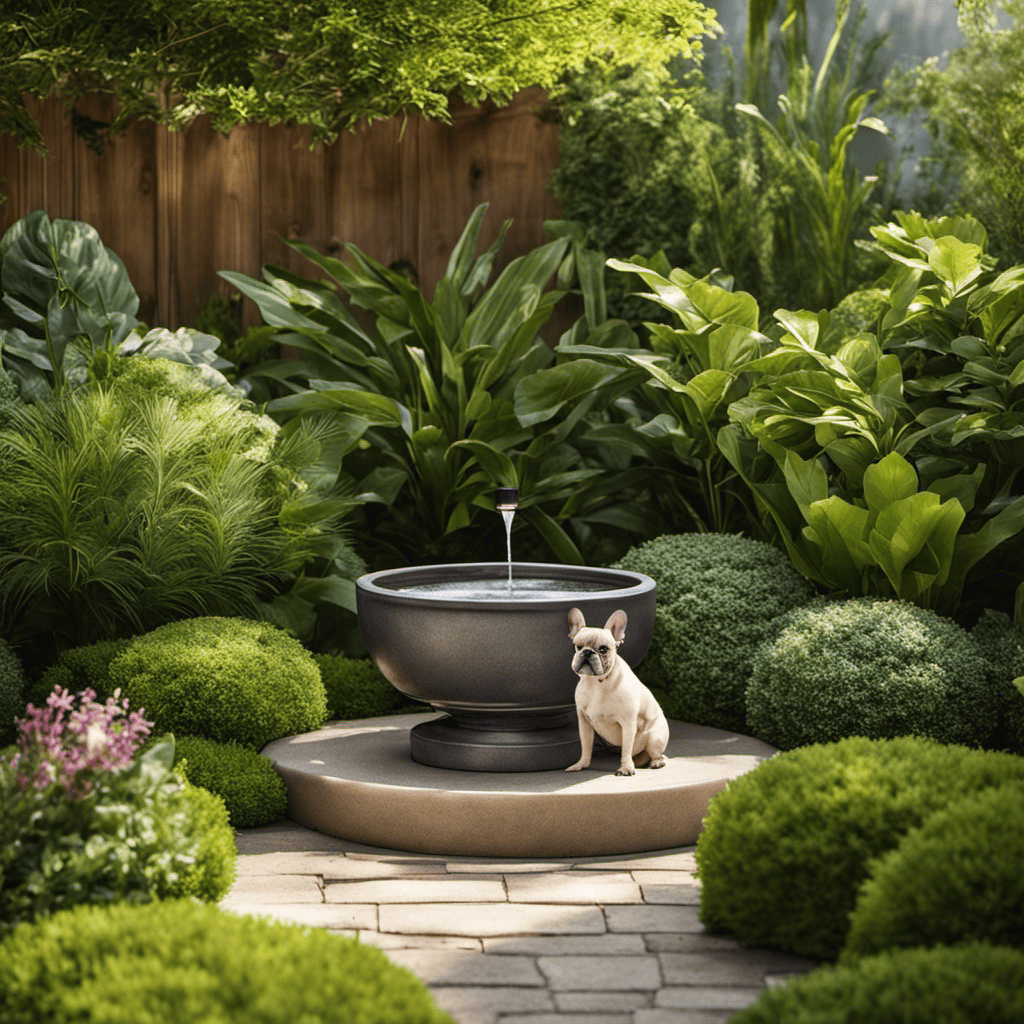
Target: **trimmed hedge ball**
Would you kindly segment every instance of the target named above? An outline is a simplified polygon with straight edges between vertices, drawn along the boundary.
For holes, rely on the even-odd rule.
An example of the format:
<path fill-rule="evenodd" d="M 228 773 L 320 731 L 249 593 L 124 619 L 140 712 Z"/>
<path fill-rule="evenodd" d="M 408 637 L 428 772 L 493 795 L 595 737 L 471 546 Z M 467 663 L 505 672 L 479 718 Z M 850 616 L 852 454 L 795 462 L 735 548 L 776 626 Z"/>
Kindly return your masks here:
<path fill-rule="evenodd" d="M 859 598 L 840 601 L 815 602 L 789 613 L 780 632 L 757 651 L 746 696 L 748 726 L 755 736 L 781 749 L 836 741 L 854 735 L 878 739 L 909 735 L 927 736 L 942 742 L 978 746 L 988 739 L 996 725 L 996 712 L 983 658 L 969 634 L 952 621 L 906 602 L 873 598 Z"/>
<path fill-rule="evenodd" d="M 0 638 L 0 747 L 6 746 L 14 742 L 17 734 L 15 720 L 24 713 L 25 707 L 23 696 L 25 681 L 21 662 L 3 638 Z"/>
<path fill-rule="evenodd" d="M 989 746 L 1024 755 L 1024 695 L 1013 684 L 1013 679 L 1024 676 L 1024 632 L 1017 628 L 1006 614 L 987 609 L 978 621 L 971 633 L 986 664 L 999 721 Z"/>
<path fill-rule="evenodd" d="M 863 885 L 850 922 L 850 929 L 843 955 L 844 960 L 899 947 L 950 945 L 970 940 L 983 940 L 993 945 L 1024 946 L 1024 865 L 1020 862 L 1024 844 L 1024 785 L 1006 784 L 971 796 L 931 816 L 917 829 L 907 834 L 896 848 L 874 863 L 870 877 Z"/>
<path fill-rule="evenodd" d="M 114 1024 L 192 1024 L 199 1021 L 221 1024 L 279 1024 L 284 1021 L 306 1024 L 455 1024 L 435 1005 L 426 986 L 409 971 L 390 962 L 384 953 L 355 939 L 253 917 L 232 914 L 184 899 L 137 906 L 80 907 L 16 929 L 0 947 L 0 1019 L 7 1024 Z"/>
<path fill-rule="evenodd" d="M 630 550 L 615 566 L 644 573 L 657 582 L 657 603 L 651 647 L 641 666 L 644 681 L 666 692 L 669 704 L 664 709 L 668 717 L 740 732 L 746 728 L 746 691 L 758 647 L 774 634 L 779 617 L 812 599 L 815 590 L 782 552 L 767 544 L 741 537 L 716 534 L 664 535 Z"/>
<path fill-rule="evenodd" d="M 44 671 L 30 691 L 29 701 L 40 707 L 58 686 L 74 694 L 92 688 L 102 703 L 111 696 L 115 688 L 110 679 L 110 664 L 130 643 L 130 639 L 118 639 L 101 641 L 64 650 L 54 663 Z"/>
<path fill-rule="evenodd" d="M 903 836 L 954 801 L 1007 781 L 1024 780 L 1024 759 L 1010 754 L 945 745 L 915 736 L 879 741 L 856 737 L 833 744 L 809 746 L 778 754 L 732 782 L 712 800 L 695 850 L 702 887 L 700 919 L 709 930 L 729 932 L 746 945 L 771 947 L 818 959 L 836 959 L 844 945 L 859 888 L 869 875 L 871 861 L 895 848 Z"/>
<path fill-rule="evenodd" d="M 371 660 L 350 658 L 332 654 L 318 654 L 314 659 L 320 670 L 326 692 L 328 713 L 333 719 L 354 719 L 383 716 L 394 713 L 404 708 L 409 701 L 386 678 Z"/>
<path fill-rule="evenodd" d="M 1024 951 L 978 943 L 948 948 L 901 950 L 865 959 L 854 966 L 823 967 L 779 987 L 764 991 L 754 1003 L 729 1018 L 729 1024 L 1019 1024 L 1024 1018 Z"/>
<path fill-rule="evenodd" d="M 176 736 L 197 735 L 223 742 L 235 742 L 258 751 L 277 737 L 318 729 L 326 719 L 326 697 L 320 674 L 311 654 L 296 640 L 271 623 L 236 618 L 206 617 L 173 622 L 134 639 L 110 665 L 110 678 L 134 708 L 142 710 L 158 732 L 173 732 Z"/>
<path fill-rule="evenodd" d="M 229 822 L 234 829 L 251 828 L 277 821 L 284 816 L 287 806 L 287 789 L 270 759 L 236 743 L 223 743 L 199 737 L 185 737 L 176 740 L 175 763 L 185 760 L 185 774 L 189 781 L 221 798 L 226 806 Z"/>
<path fill-rule="evenodd" d="M 224 802 L 220 797 L 185 780 L 180 796 L 189 834 L 197 837 L 199 844 L 193 867 L 174 884 L 166 895 L 170 897 L 191 897 L 205 902 L 216 903 L 226 896 L 235 880 L 237 860 L 237 847 Z"/>

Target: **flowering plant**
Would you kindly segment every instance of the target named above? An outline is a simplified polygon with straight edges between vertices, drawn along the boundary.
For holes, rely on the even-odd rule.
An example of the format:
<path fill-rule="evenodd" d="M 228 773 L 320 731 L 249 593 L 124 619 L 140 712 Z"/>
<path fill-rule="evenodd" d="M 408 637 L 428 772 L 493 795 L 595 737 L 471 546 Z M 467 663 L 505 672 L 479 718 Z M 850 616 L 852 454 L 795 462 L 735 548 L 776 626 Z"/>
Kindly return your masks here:
<path fill-rule="evenodd" d="M 0 933 L 19 922 L 84 902 L 145 901 L 174 893 L 195 862 L 199 839 L 193 833 L 182 784 L 171 771 L 175 740 L 167 736 L 136 759 L 138 746 L 152 728 L 139 711 L 129 713 L 126 700 L 118 702 L 118 695 L 99 705 L 92 690 L 85 690 L 77 699 L 58 687 L 40 710 L 29 704 L 25 718 L 19 721 L 17 751 L 0 759 Z"/>

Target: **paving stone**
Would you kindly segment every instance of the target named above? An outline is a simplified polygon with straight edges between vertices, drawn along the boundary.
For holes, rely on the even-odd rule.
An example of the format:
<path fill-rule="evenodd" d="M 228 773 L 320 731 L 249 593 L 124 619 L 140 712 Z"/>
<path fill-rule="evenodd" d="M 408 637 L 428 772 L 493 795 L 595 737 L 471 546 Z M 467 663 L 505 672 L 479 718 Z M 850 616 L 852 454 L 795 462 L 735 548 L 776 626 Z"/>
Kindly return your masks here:
<path fill-rule="evenodd" d="M 344 857 L 332 858 L 323 865 L 320 873 L 326 881 L 332 881 L 354 879 L 382 879 L 415 875 L 423 875 L 446 876 L 445 864 L 438 862 L 392 862 Z"/>
<path fill-rule="evenodd" d="M 667 985 L 723 985 L 762 986 L 766 974 L 787 971 L 807 971 L 816 966 L 814 962 L 769 950 L 742 948 L 734 950 L 658 954 Z"/>
<path fill-rule="evenodd" d="M 347 841 L 327 836 L 285 820 L 265 826 L 235 832 L 237 853 L 247 855 L 261 855 L 300 851 L 338 854 L 342 854 L 354 846 Z"/>
<path fill-rule="evenodd" d="M 221 909 L 235 914 L 267 917 L 284 922 L 313 927 L 323 927 L 333 930 L 358 929 L 377 930 L 377 906 L 371 905 L 339 904 L 335 905 L 315 904 L 301 904 L 249 905 L 241 903 L 229 905 L 221 903 Z"/>
<path fill-rule="evenodd" d="M 455 907 L 447 903 L 426 904 L 381 904 L 379 908 L 379 930 L 383 932 L 398 932 L 416 934 L 461 935 L 476 937 L 523 934 L 549 935 L 572 934 L 596 934 L 605 932 L 605 918 L 599 907 L 582 905 L 555 905 L 514 903 L 462 904 Z"/>
<path fill-rule="evenodd" d="M 735 950 L 743 948 L 736 940 L 728 936 L 709 933 L 705 931 L 690 933 L 656 932 L 644 934 L 644 940 L 648 952 L 676 952 L 687 953 L 714 950 Z"/>
<path fill-rule="evenodd" d="M 622 1024 L 633 1024 L 633 1013 L 564 1013 L 542 1014 L 500 1014 L 497 1019 L 497 1024 L 575 1024 Z"/>
<path fill-rule="evenodd" d="M 640 888 L 627 872 L 596 873 L 592 872 L 561 872 L 540 874 L 512 874 L 504 878 L 509 900 L 515 902 L 592 903 L 599 904 L 622 903 L 639 903 L 641 899 Z"/>
<path fill-rule="evenodd" d="M 483 953 L 456 949 L 396 949 L 388 951 L 388 958 L 393 962 L 410 970 L 429 986 L 506 985 L 545 988 L 545 979 L 538 969 L 536 959 L 526 956 L 487 955 Z"/>
<path fill-rule="evenodd" d="M 699 887 L 699 882 L 695 874 L 690 871 L 674 869 L 655 870 L 649 869 L 633 870 L 631 874 L 634 880 L 641 885 L 648 884 L 675 884 Z"/>
<path fill-rule="evenodd" d="M 458 1024 L 493 1024 L 500 1013 L 506 1014 L 518 1012 L 540 1012 L 553 1010 L 554 1006 L 550 995 L 545 989 L 537 988 L 502 986 L 443 986 L 432 990 L 431 994 L 437 1005 L 454 1017 Z"/>
<path fill-rule="evenodd" d="M 687 885 L 673 883 L 667 885 L 646 883 L 641 885 L 641 893 L 645 903 L 657 905 L 678 905 L 699 906 L 701 901 L 701 891 L 699 886 Z"/>
<path fill-rule="evenodd" d="M 625 990 L 655 990 L 663 983 L 657 957 L 649 955 L 596 955 L 592 956 L 543 956 L 538 959 L 538 964 L 553 991 L 586 990 L 620 991 Z"/>
<path fill-rule="evenodd" d="M 703 932 L 703 925 L 699 922 L 697 906 L 663 906 L 642 904 L 631 906 L 606 906 L 605 913 L 610 931 L 646 932 Z"/>
<path fill-rule="evenodd" d="M 462 949 L 483 952 L 483 947 L 481 939 L 465 936 L 409 935 L 397 933 L 383 933 L 369 930 L 357 933 L 360 941 L 384 950 L 405 949 Z"/>
<path fill-rule="evenodd" d="M 307 903 L 323 904 L 323 894 L 315 876 L 306 875 L 251 874 L 238 877 L 220 904 L 225 907 L 237 903 L 253 905 L 286 903 L 290 904 Z"/>
<path fill-rule="evenodd" d="M 236 876 L 273 875 L 322 875 L 325 868 L 340 858 L 339 854 L 311 851 L 286 851 L 275 853 L 249 854 L 239 854 L 236 860 Z"/>
<path fill-rule="evenodd" d="M 484 879 L 455 878 L 445 875 L 442 879 L 435 876 L 421 876 L 389 879 L 354 881 L 334 881 L 325 883 L 324 896 L 326 902 L 381 903 L 459 903 L 506 902 L 506 892 L 500 876 Z"/>
<path fill-rule="evenodd" d="M 609 954 L 644 954 L 648 951 L 641 935 L 629 933 L 606 933 L 595 935 L 533 935 L 505 936 L 483 939 L 484 950 L 489 953 L 512 953 L 534 955 L 586 955 Z"/>
<path fill-rule="evenodd" d="M 642 991 L 569 991 L 552 993 L 557 1010 L 576 1013 L 592 1011 L 617 1012 L 632 1011 L 651 1006 L 652 997 L 650 993 Z"/>
<path fill-rule="evenodd" d="M 634 1015 L 633 1024 L 726 1024 L 734 1014 L 734 1010 L 687 1010 L 665 1009 L 659 1009 L 638 1010 Z"/>
<path fill-rule="evenodd" d="M 693 1009 L 736 1010 L 744 1008 L 757 999 L 764 988 L 748 987 L 734 987 L 699 985 L 691 986 L 667 986 L 660 989 L 655 995 L 655 1007 L 678 1009 Z"/>
<path fill-rule="evenodd" d="M 509 874 L 560 871 L 566 871 L 571 869 L 574 861 L 568 860 L 534 861 L 511 861 L 491 860 L 486 858 L 478 860 L 456 861 L 447 861 L 445 866 L 450 873 L 462 873 L 469 872 Z"/>
<path fill-rule="evenodd" d="M 579 858 L 575 860 L 574 867 L 579 869 L 602 870 L 678 870 L 696 872 L 694 847 L 686 848 L 615 857 Z"/>

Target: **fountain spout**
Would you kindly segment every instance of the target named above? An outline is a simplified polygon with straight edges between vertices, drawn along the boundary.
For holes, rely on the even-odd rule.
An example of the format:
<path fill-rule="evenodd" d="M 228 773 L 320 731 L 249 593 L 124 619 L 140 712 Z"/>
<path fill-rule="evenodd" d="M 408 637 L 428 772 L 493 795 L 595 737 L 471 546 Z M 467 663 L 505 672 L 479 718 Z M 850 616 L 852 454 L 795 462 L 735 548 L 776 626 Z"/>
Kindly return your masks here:
<path fill-rule="evenodd" d="M 495 494 L 495 504 L 496 510 L 501 512 L 510 511 L 515 511 L 518 506 L 518 489 L 515 487 L 501 487 L 496 489 Z"/>

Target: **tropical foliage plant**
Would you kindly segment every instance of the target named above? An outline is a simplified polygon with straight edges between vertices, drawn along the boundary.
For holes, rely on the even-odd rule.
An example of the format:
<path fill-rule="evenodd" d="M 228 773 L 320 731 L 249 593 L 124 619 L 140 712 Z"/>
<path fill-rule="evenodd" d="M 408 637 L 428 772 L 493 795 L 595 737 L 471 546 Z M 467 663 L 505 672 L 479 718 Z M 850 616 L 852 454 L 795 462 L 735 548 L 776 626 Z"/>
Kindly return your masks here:
<path fill-rule="evenodd" d="M 263 268 L 263 283 L 230 271 L 221 275 L 256 303 L 267 323 L 277 327 L 279 343 L 299 350 L 299 360 L 266 363 L 250 372 L 276 379 L 292 392 L 269 403 L 268 411 L 287 420 L 286 433 L 306 419 L 331 425 L 333 465 L 367 505 L 368 538 L 374 563 L 502 558 L 501 520 L 492 512 L 495 486 L 519 487 L 516 557 L 524 561 L 523 540 L 562 562 L 580 563 L 594 526 L 650 532 L 650 516 L 631 503 L 643 477 L 624 454 L 604 447 L 594 374 L 578 373 L 571 386 L 577 399 L 571 412 L 554 422 L 535 408 L 522 415 L 513 407 L 517 386 L 553 362 L 554 355 L 538 334 L 578 273 L 589 278 L 602 273 L 571 239 L 571 229 L 552 222 L 556 238 L 512 262 L 488 284 L 508 221 L 484 254 L 475 252 L 486 206 L 479 207 L 471 217 L 430 300 L 404 276 L 348 245 L 353 266 L 296 241 L 288 243 L 326 273 L 327 279 L 309 279 L 272 266 Z M 336 292 L 373 315 L 373 327 L 363 327 Z M 589 309 L 581 328 L 602 318 Z M 481 508 L 488 511 L 483 525 L 477 521 Z"/>

